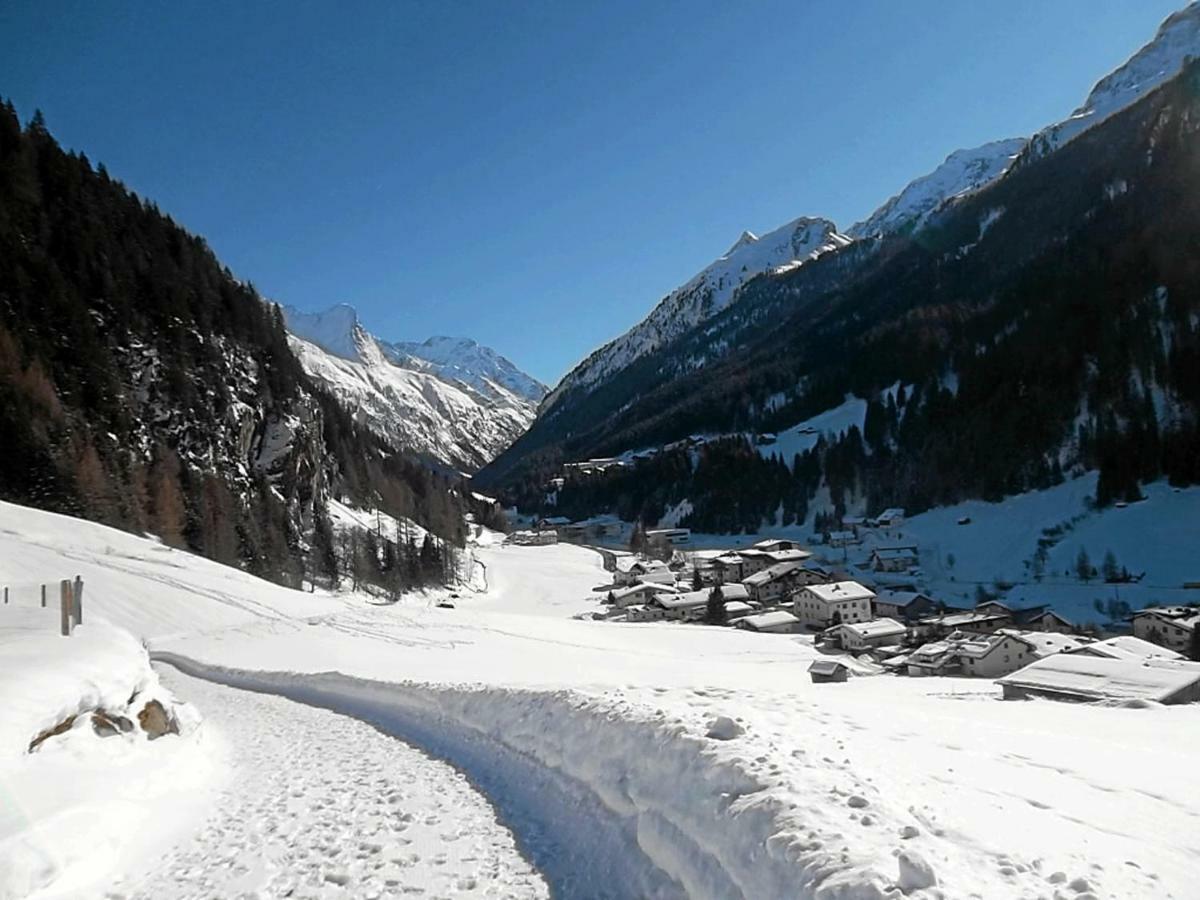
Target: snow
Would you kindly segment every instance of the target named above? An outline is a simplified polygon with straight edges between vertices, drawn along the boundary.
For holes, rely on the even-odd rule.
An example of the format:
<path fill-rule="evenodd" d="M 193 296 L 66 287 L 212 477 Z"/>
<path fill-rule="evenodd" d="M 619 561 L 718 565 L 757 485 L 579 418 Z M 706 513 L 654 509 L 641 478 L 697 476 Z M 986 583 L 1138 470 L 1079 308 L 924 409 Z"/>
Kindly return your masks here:
<path fill-rule="evenodd" d="M 142 646 L 126 631 L 88 615 L 69 638 L 59 634 L 58 608 L 43 609 L 32 601 L 35 590 L 16 593 L 0 612 L 0 789 L 0 899 L 37 896 L 96 896 L 109 874 L 152 856 L 197 826 L 206 793 L 220 779 L 221 748 L 208 739 L 191 709 L 179 705 L 161 685 Z M 184 733 L 150 741 L 136 725 L 130 733 L 99 737 L 92 728 L 91 711 L 98 710 L 136 722 L 138 709 L 156 699 L 175 714 Z M 74 726 L 28 750 L 33 740 L 74 716 Z"/>
<path fill-rule="evenodd" d="M 1026 138 L 1012 138 L 990 142 L 976 148 L 955 150 L 933 171 L 912 181 L 875 211 L 867 219 L 852 226 L 847 233 L 855 240 L 912 229 L 919 229 L 934 211 L 949 200 L 980 189 L 1003 175 L 1028 143 Z M 981 235 L 986 229 L 988 223 L 981 223 Z"/>
<path fill-rule="evenodd" d="M 854 426 L 862 430 L 868 402 L 847 393 L 843 403 L 799 423 L 779 433 L 774 443 L 758 445 L 759 453 L 765 456 L 777 455 L 790 465 L 794 456 L 811 450 L 823 435 L 835 439 Z"/>
<path fill-rule="evenodd" d="M 885 537 L 918 544 L 923 582 L 930 595 L 948 602 L 973 600 L 977 582 L 991 588 L 997 579 L 1015 584 L 1004 600 L 1015 608 L 1046 603 L 1076 624 L 1105 619 L 1093 609 L 1095 600 L 1122 599 L 1135 608 L 1154 601 L 1164 605 L 1200 600 L 1196 591 L 1183 589 L 1184 582 L 1200 581 L 1200 569 L 1194 549 L 1200 545 L 1200 488 L 1175 489 L 1160 481 L 1143 487 L 1146 500 L 1120 508 L 1090 509 L 1086 500 L 1095 495 L 1096 473 L 1090 473 L 1044 491 L 1023 493 L 994 504 L 976 500 L 934 509 L 908 519 L 900 530 L 888 530 Z M 1098 580 L 1082 583 L 1075 576 L 1075 561 L 1080 548 L 1087 550 L 1093 566 L 1100 567 L 1106 551 L 1112 549 L 1120 564 L 1144 578 L 1137 584 L 1107 585 Z M 1039 582 L 1024 564 L 1032 559 L 1043 531 L 1067 524 L 1058 543 L 1049 550 L 1043 578 Z M 971 524 L 956 524 L 966 516 Z"/>
<path fill-rule="evenodd" d="M 1038 660 L 1026 667 L 1001 679 L 1000 683 L 1040 690 L 1060 690 L 1086 697 L 1110 700 L 1143 700 L 1160 702 L 1200 681 L 1200 663 L 1156 658 L 1148 659 L 1112 659 L 1087 655 L 1055 654 Z"/>
<path fill-rule="evenodd" d="M 1188 58 L 1197 56 L 1200 49 L 1200 4 L 1192 3 L 1165 19 L 1154 37 L 1121 66 L 1098 81 L 1082 105 L 1067 118 L 1044 129 L 1035 136 L 1032 145 L 1039 154 L 1051 152 L 1130 105 L 1178 73 Z"/>
<path fill-rule="evenodd" d="M 133 877 L 115 885 L 123 896 L 151 900 L 205 896 L 367 896 L 384 894 L 429 893 L 439 896 L 475 892 L 482 896 L 547 897 L 547 885 L 518 851 L 511 832 L 497 821 L 496 810 L 453 768 L 391 738 L 362 721 L 273 696 L 233 690 L 162 668 L 163 682 L 204 709 L 210 726 L 219 729 L 228 746 L 228 782 L 199 830 L 165 854 L 148 877 Z"/>
<path fill-rule="evenodd" d="M 710 318 L 735 301 L 738 288 L 757 275 L 784 267 L 790 268 L 850 243 L 850 239 L 837 232 L 835 224 L 827 219 L 800 217 L 760 237 L 746 231 L 726 253 L 685 283 L 665 296 L 644 319 L 624 334 L 601 347 L 567 374 L 543 402 L 541 414 L 546 415 L 566 393 L 574 389 L 587 389 L 627 366 L 637 359 L 665 345 L 689 329 Z"/>
<path fill-rule="evenodd" d="M 336 307 L 328 313 L 313 315 L 286 308 L 291 347 L 307 373 L 325 386 L 361 422 L 397 445 L 446 465 L 472 471 L 486 464 L 526 430 L 546 389 L 495 352 L 466 339 L 433 338 L 421 344 L 388 344 L 365 332 L 350 307 Z"/>
<path fill-rule="evenodd" d="M 195 673 L 239 687 L 279 694 L 366 721 L 454 765 L 484 792 L 519 848 L 561 896 L 604 896 L 608 878 L 630 878 L 607 896 L 895 898 L 914 870 L 932 874 L 943 896 L 1051 896 L 1084 879 L 1097 897 L 1188 897 L 1193 887 L 1199 794 L 1179 779 L 1192 769 L 1200 706 L 1121 708 L 1048 702 L 1002 703 L 991 681 L 857 677 L 838 685 L 812 684 L 806 667 L 821 658 L 808 637 L 679 624 L 622 624 L 573 620 L 574 609 L 598 608 L 592 589 L 608 581 L 598 553 L 560 544 L 546 547 L 478 547 L 489 587 L 446 610 L 411 601 L 376 607 L 358 598 L 295 594 L 235 573 L 221 587 L 247 604 L 235 614 L 191 589 L 214 582 L 213 565 L 170 551 L 174 584 L 159 581 L 135 603 L 108 603 L 104 613 L 149 640 L 153 652 Z M 110 557 L 84 549 L 102 534 L 121 555 L 124 584 L 155 573 L 155 543 L 5 504 L 0 507 L 0 574 L 17 557 L 43 552 L 42 569 L 79 571 L 89 583 L 108 576 Z M 211 734 L 231 733 L 222 716 L 232 703 L 171 680 L 174 690 L 198 703 Z M 200 845 L 177 841 L 164 871 L 181 870 Z M 145 876 L 159 855 L 124 861 L 127 885 Z M 741 731 L 725 741 L 706 736 L 721 716 Z M 584 874 L 573 893 L 561 889 L 576 868 Z M 321 798 L 319 787 L 297 773 L 295 784 Z M 933 900 L 932 889 L 913 888 L 908 896 Z"/>

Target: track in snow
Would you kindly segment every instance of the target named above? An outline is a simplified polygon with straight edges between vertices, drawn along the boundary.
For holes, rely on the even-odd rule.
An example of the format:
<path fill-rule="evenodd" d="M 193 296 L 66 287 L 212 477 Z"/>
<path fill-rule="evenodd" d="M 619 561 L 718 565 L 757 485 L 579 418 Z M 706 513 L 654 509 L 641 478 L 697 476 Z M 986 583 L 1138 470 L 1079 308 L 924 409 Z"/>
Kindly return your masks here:
<path fill-rule="evenodd" d="M 284 683 L 252 673 L 208 667 L 172 653 L 158 652 L 151 657 L 182 672 L 226 686 L 245 690 L 245 698 L 266 693 L 277 704 L 293 700 L 303 705 L 287 704 L 289 710 L 309 708 L 307 713 L 326 718 L 328 709 L 343 715 L 334 718 L 368 731 L 398 750 L 407 749 L 425 764 L 455 773 L 463 790 L 472 785 L 493 804 L 501 822 L 510 829 L 517 846 L 545 881 L 527 890 L 493 893 L 475 892 L 474 896 L 536 897 L 548 891 L 554 896 L 574 900 L 685 900 L 684 889 L 646 856 L 629 821 L 618 817 L 581 784 L 446 717 L 406 709 L 385 696 L 374 698 L 372 690 L 356 693 L 324 688 L 319 679 L 301 675 L 289 676 Z M 329 742 L 317 735 L 315 754 L 344 744 L 343 755 L 354 756 L 358 737 L 331 735 Z M 471 779 L 401 743 L 384 737 L 364 723 L 447 762 Z M 365 794 L 387 790 L 378 779 L 364 788 Z M 349 891 L 341 894 L 327 890 L 328 896 L 388 896 Z M 177 694 L 189 700 L 193 680 Z M 203 858 L 193 865 L 203 870 Z M 405 780 L 401 774 L 392 783 Z M 150 893 L 143 896 L 172 896 Z"/>
<path fill-rule="evenodd" d="M 105 897 L 165 900 L 206 897 L 505 897 L 535 898 L 549 896 L 546 883 L 519 851 L 511 833 L 496 820 L 495 810 L 461 773 L 355 719 L 264 694 L 256 694 L 214 684 L 158 666 L 164 684 L 196 706 L 227 745 L 234 771 L 205 827 L 194 838 L 170 851 L 148 879 L 116 885 Z"/>

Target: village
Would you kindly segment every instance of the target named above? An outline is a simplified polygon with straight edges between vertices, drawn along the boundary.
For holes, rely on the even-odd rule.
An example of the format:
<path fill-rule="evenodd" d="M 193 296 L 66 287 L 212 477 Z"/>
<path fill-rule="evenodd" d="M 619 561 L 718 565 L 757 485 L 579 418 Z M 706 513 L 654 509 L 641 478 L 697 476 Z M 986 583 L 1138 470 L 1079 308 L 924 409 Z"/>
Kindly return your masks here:
<path fill-rule="evenodd" d="M 621 523 L 609 516 L 581 522 L 547 518 L 509 536 L 510 543 L 532 545 L 568 542 L 591 546 L 604 556 L 613 581 L 596 589 L 597 609 L 584 617 L 615 623 L 654 623 L 733 628 L 752 633 L 802 635 L 822 654 L 808 669 L 813 683 L 843 682 L 854 676 L 952 677 L 996 679 L 1005 699 L 1044 698 L 1083 702 L 1175 704 L 1200 701 L 1200 606 L 1152 606 L 1131 612 L 1126 622 L 1104 628 L 1072 622 L 1045 604 L 1019 607 L 982 595 L 974 605 L 946 602 L 919 587 L 919 550 L 912 544 L 874 540 L 851 561 L 850 551 L 863 543 L 863 535 L 896 536 L 904 520 L 904 509 L 888 509 L 874 517 L 844 517 L 835 529 L 813 537 L 808 547 L 793 539 L 767 538 L 737 549 L 691 549 L 691 533 L 682 527 L 634 531 L 629 550 L 611 549 L 624 535 Z"/>

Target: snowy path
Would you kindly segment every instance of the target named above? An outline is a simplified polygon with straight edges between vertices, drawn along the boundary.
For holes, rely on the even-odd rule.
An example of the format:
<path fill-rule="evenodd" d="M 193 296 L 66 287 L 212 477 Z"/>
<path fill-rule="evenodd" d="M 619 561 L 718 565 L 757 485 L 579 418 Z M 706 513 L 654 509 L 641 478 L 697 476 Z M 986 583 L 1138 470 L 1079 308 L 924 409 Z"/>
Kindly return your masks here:
<path fill-rule="evenodd" d="M 155 864 L 152 876 L 115 885 L 107 898 L 278 897 L 546 897 L 549 893 L 542 878 L 519 853 L 510 832 L 496 821 L 495 811 L 459 772 L 359 721 L 269 695 L 245 692 L 189 677 L 159 665 L 160 677 L 174 692 L 195 704 L 227 745 L 234 770 L 203 830 Z"/>

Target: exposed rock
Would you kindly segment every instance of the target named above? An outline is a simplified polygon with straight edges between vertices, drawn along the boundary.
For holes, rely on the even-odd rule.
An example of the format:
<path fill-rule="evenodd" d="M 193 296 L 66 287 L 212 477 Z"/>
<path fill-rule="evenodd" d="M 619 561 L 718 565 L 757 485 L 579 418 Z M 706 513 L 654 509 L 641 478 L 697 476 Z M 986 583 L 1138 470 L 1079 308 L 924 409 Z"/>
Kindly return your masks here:
<path fill-rule="evenodd" d="M 146 732 L 150 740 L 156 739 L 166 734 L 178 734 L 179 730 L 176 720 L 167 711 L 158 700 L 150 700 L 137 715 L 142 730 Z"/>
<path fill-rule="evenodd" d="M 904 850 L 898 855 L 899 875 L 898 886 L 906 893 L 936 886 L 937 878 L 933 868 L 923 856 L 913 850 Z"/>
<path fill-rule="evenodd" d="M 717 716 L 709 725 L 706 736 L 717 740 L 731 740 L 743 734 L 746 730 L 741 725 L 728 716 Z"/>
<path fill-rule="evenodd" d="M 91 716 L 91 722 L 93 730 L 99 737 L 108 737 L 123 733 L 127 733 L 133 730 L 134 726 L 131 720 L 126 717 L 103 710 L 94 710 Z"/>
<path fill-rule="evenodd" d="M 56 725 L 38 734 L 30 743 L 28 748 L 28 752 L 33 752 L 43 743 L 51 737 L 64 733 L 72 728 L 77 717 L 72 715 Z"/>

